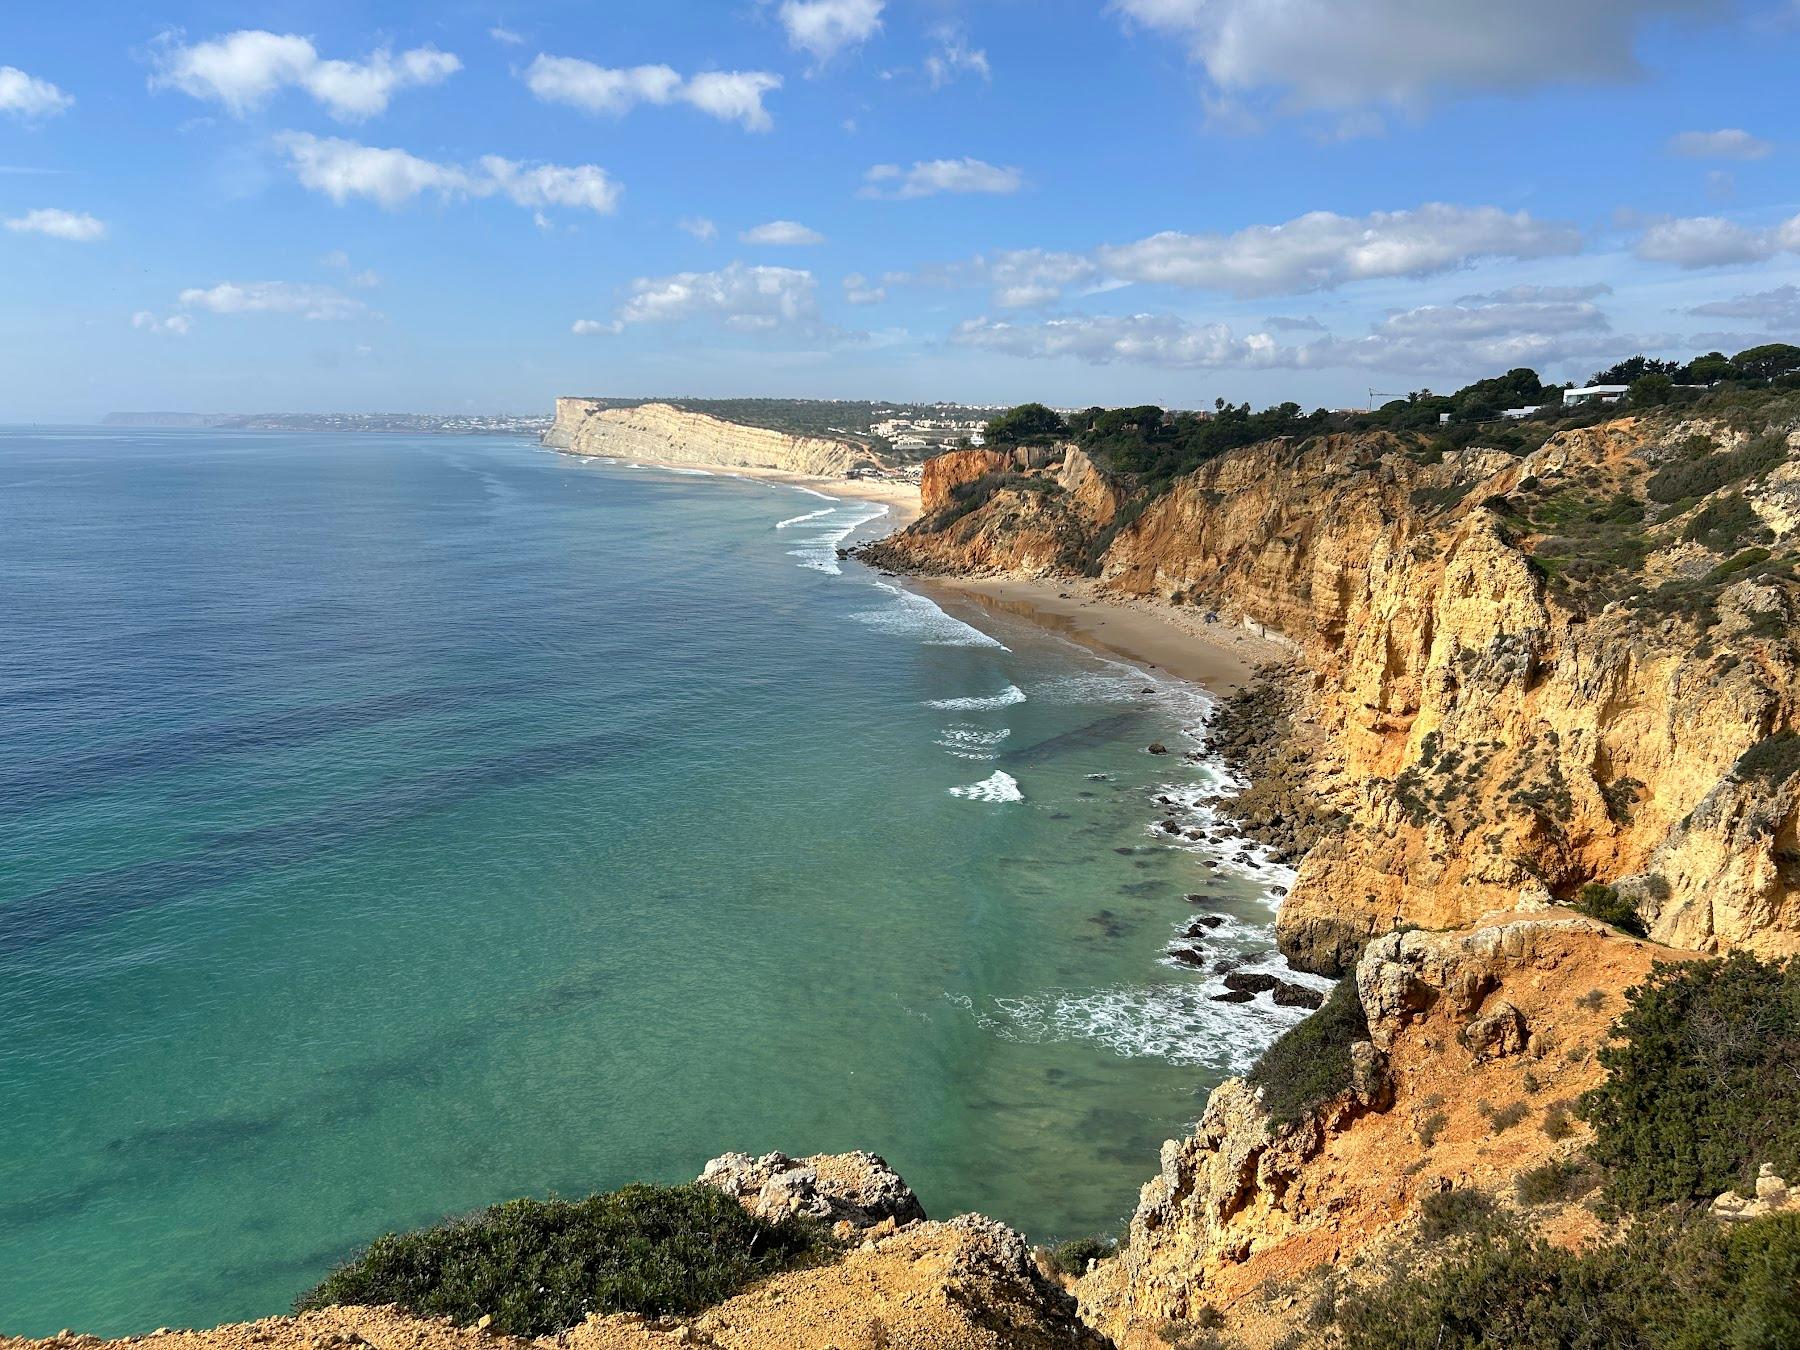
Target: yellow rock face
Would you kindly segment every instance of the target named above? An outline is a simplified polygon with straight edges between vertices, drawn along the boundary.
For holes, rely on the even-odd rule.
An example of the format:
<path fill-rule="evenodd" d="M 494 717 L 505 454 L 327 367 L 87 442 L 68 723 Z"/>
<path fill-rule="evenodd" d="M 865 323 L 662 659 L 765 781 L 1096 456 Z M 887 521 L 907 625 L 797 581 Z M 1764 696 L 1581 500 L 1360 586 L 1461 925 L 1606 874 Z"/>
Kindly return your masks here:
<path fill-rule="evenodd" d="M 1750 580 L 1721 588 L 1713 628 L 1618 605 L 1583 612 L 1564 604 L 1486 501 L 1530 479 L 1575 484 L 1601 498 L 1642 485 L 1661 446 L 1709 428 L 1649 427 L 1629 418 L 1556 436 L 1527 459 L 1474 448 L 1424 464 L 1384 433 L 1267 443 L 1224 455 L 1184 478 L 1108 539 L 1123 496 L 1079 451 L 1071 450 L 1052 493 L 1004 491 L 940 532 L 918 527 L 886 545 L 882 562 L 926 571 L 1051 573 L 1070 570 L 1098 544 L 1105 588 L 1137 598 L 1181 599 L 1264 625 L 1297 643 L 1311 672 L 1310 712 L 1327 747 L 1314 786 L 1347 817 L 1347 828 L 1310 852 L 1279 920 L 1283 947 L 1296 962 L 1327 972 L 1346 970 L 1367 938 L 1405 924 L 1457 928 L 1527 897 L 1571 899 L 1588 883 L 1613 886 L 1632 899 L 1657 942 L 1706 952 L 1741 947 L 1774 954 L 1800 949 L 1799 773 L 1778 784 L 1733 775 L 1746 750 L 1800 722 L 1800 677 L 1777 597 Z M 1746 493 L 1776 552 L 1792 546 L 1800 488 L 1790 463 Z M 1681 537 L 1679 524 L 1666 527 L 1642 571 L 1652 582 L 1706 571 L 1719 560 Z"/>
<path fill-rule="evenodd" d="M 854 442 L 785 434 L 775 430 L 746 426 L 655 402 L 632 408 L 610 408 L 590 399 L 558 398 L 555 423 L 543 439 L 546 445 L 575 454 L 708 467 L 765 469 L 818 477 L 843 477 L 855 465 L 868 462 L 868 454 Z"/>

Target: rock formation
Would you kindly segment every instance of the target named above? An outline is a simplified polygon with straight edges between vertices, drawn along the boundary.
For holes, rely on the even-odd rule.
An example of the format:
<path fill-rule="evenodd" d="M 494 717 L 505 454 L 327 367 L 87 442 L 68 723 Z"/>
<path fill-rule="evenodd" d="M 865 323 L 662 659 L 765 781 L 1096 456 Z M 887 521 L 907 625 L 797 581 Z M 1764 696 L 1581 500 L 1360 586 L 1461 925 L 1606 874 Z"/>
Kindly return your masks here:
<path fill-rule="evenodd" d="M 1395 933 L 1369 946 L 1354 973 L 1368 1020 L 1369 1040 L 1352 1047 L 1352 1083 L 1295 1125 L 1272 1121 L 1250 1083 L 1232 1078 L 1213 1092 L 1192 1136 L 1163 1145 L 1161 1173 L 1144 1187 L 1122 1253 L 1077 1284 L 1085 1317 L 1125 1348 L 1156 1346 L 1158 1326 L 1190 1322 L 1254 1296 L 1265 1281 L 1327 1268 L 1346 1270 L 1404 1233 L 1424 1196 L 1441 1189 L 1476 1188 L 1509 1200 L 1513 1180 L 1522 1170 L 1575 1155 L 1586 1129 L 1566 1118 L 1569 1103 L 1601 1077 L 1591 1051 L 1623 1004 L 1619 994 L 1670 953 L 1581 917 L 1503 914 L 1466 933 Z M 1540 1228 L 1571 1241 L 1598 1231 L 1592 1214 L 1573 1206 L 1540 1216 Z M 1474 1030 L 1498 1024 L 1507 1034 L 1493 1039 Z"/>
<path fill-rule="evenodd" d="M 853 440 L 802 436 L 730 422 L 663 403 L 649 403 L 633 407 L 610 407 L 603 399 L 557 398 L 555 422 L 543 439 L 545 445 L 571 453 L 684 465 L 775 470 L 806 476 L 842 478 L 853 468 L 874 466 L 875 461 L 867 449 Z"/>
<path fill-rule="evenodd" d="M 1781 953 L 1800 948 L 1800 658 L 1787 640 L 1794 617 L 1783 589 L 1747 572 L 1743 581 L 1688 537 L 1699 514 L 1742 494 L 1772 549 L 1792 548 L 1800 520 L 1800 463 L 1787 463 L 1760 481 L 1666 508 L 1643 498 L 1645 479 L 1696 436 L 1730 447 L 1745 436 L 1725 425 L 1624 420 L 1558 434 L 1526 458 L 1476 448 L 1430 458 L 1383 432 L 1268 442 L 1220 455 L 1124 515 L 1129 490 L 1075 449 L 1038 484 L 1009 482 L 947 524 L 928 517 L 870 552 L 883 567 L 932 573 L 1097 573 L 1111 593 L 1207 607 L 1286 635 L 1302 653 L 1305 716 L 1324 752 L 1308 787 L 1341 825 L 1311 847 L 1280 917 L 1280 942 L 1295 964 L 1329 974 L 1349 969 L 1369 938 L 1406 924 L 1460 928 L 1530 888 L 1565 902 L 1589 885 L 1612 887 L 1635 905 L 1656 941 L 1683 948 Z M 1605 540 L 1568 546 L 1520 518 L 1526 512 L 1588 515 L 1621 498 L 1644 519 L 1625 563 L 1583 563 L 1619 572 L 1581 588 L 1549 584 L 1555 551 L 1605 553 Z M 1628 579 L 1643 588 L 1672 579 L 1674 599 L 1626 600 L 1605 587 Z M 1760 746 L 1772 763 L 1764 773 L 1739 769 Z"/>
<path fill-rule="evenodd" d="M 729 1153 L 710 1161 L 697 1180 L 731 1194 L 751 1213 L 772 1220 L 795 1215 L 861 1231 L 885 1223 L 890 1227 L 925 1220 L 925 1211 L 912 1191 L 881 1157 L 860 1151 L 839 1155 L 817 1155 L 796 1161 L 777 1151 L 754 1159 L 742 1153 Z"/>

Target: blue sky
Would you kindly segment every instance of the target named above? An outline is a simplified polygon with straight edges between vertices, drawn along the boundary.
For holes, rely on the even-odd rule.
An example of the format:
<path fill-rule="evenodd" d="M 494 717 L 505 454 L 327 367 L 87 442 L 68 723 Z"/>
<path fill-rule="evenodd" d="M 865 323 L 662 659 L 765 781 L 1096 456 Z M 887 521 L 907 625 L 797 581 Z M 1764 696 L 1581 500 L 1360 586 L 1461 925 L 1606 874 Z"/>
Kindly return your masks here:
<path fill-rule="evenodd" d="M 1670 355 L 1800 336 L 1799 0 L 894 0 L 661 0 L 657 3 L 85 3 L 9 6 L 0 19 L 0 421 L 88 421 L 111 409 L 539 411 L 558 393 L 813 396 L 1207 405 L 1216 397 L 1338 406 L 1527 365 L 1569 379 L 1641 349 Z"/>

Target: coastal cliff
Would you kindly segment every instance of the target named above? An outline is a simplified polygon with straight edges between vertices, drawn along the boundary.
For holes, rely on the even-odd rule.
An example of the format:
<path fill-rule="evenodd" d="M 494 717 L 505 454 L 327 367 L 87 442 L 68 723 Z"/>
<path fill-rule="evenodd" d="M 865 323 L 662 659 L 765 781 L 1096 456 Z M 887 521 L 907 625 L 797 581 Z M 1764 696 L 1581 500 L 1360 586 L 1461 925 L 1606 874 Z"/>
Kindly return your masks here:
<path fill-rule="evenodd" d="M 556 399 L 555 421 L 543 438 L 543 444 L 569 453 L 671 464 L 778 471 L 811 477 L 842 478 L 855 468 L 875 467 L 876 461 L 867 449 L 855 440 L 796 435 L 737 423 L 663 403 L 648 403 L 631 407 L 612 407 L 604 400 L 564 397 Z"/>
<path fill-rule="evenodd" d="M 1800 523 L 1800 433 L 1784 426 L 1772 469 L 1767 441 L 1726 422 L 1624 419 L 1554 435 L 1528 456 L 1478 448 L 1443 454 L 1382 432 L 1266 442 L 1220 455 L 1147 500 L 1073 446 L 1036 478 L 991 476 L 869 553 L 881 566 L 931 573 L 1091 574 L 1113 595 L 1195 606 L 1285 635 L 1303 656 L 1305 713 L 1322 734 L 1310 786 L 1342 821 L 1307 853 L 1279 921 L 1280 942 L 1294 964 L 1326 974 L 1348 971 L 1369 939 L 1405 925 L 1456 928 L 1526 897 L 1571 902 L 1600 887 L 1636 910 L 1652 939 L 1677 948 L 1785 953 L 1799 948 L 1800 662 L 1791 643 L 1793 571 L 1783 563 Z M 1754 445 L 1764 471 L 1668 503 L 1653 499 L 1646 484 L 1708 457 L 1743 455 Z"/>
<path fill-rule="evenodd" d="M 1275 1118 L 1256 1084 L 1233 1078 L 1212 1093 L 1192 1136 L 1163 1145 L 1160 1173 L 1145 1185 L 1120 1254 L 1077 1284 L 1084 1316 L 1126 1350 L 1163 1345 L 1154 1329 L 1203 1321 L 1211 1310 L 1232 1309 L 1237 1339 L 1256 1345 L 1298 1320 L 1285 1293 L 1270 1302 L 1266 1291 L 1328 1273 L 1340 1281 L 1377 1268 L 1420 1237 L 1420 1211 L 1428 1198 L 1457 1190 L 1509 1202 L 1517 1177 L 1533 1168 L 1574 1165 L 1590 1133 L 1569 1115 L 1570 1106 L 1603 1076 L 1589 1049 L 1604 1039 L 1626 989 L 1672 953 L 1618 935 L 1591 920 L 1540 913 L 1491 916 L 1473 931 L 1394 934 L 1368 947 L 1354 974 L 1367 1031 L 1348 1047 L 1353 1074 L 1342 1090 L 1293 1119 Z M 1593 1212 L 1577 1203 L 1537 1206 L 1534 1225 L 1567 1245 L 1594 1239 L 1603 1231 Z"/>

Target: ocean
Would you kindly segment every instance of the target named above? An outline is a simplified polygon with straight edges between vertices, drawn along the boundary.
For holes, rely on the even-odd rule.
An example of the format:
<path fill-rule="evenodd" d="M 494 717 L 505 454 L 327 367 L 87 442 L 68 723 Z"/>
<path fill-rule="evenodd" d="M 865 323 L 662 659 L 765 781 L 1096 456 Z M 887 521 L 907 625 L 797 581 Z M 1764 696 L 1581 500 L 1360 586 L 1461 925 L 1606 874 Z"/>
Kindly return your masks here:
<path fill-rule="evenodd" d="M 515 439 L 16 429 L 0 434 L 0 1332 L 125 1334 L 272 1314 L 369 1238 L 522 1194 L 579 1196 L 634 1180 L 687 1181 L 719 1152 L 873 1150 L 890 1160 L 937 1218 L 976 1209 L 1047 1240 L 1121 1226 L 1165 1139 L 1189 1129 L 1209 1090 L 1302 1014 L 1212 1001 L 1217 979 L 1166 959 L 1168 941 L 1197 912 L 1227 917 L 1206 943 L 1272 968 L 1273 903 L 1291 876 L 1245 844 L 1169 841 L 1159 819 L 1207 820 L 1225 770 L 1144 747 L 1203 748 L 1207 697 L 1004 616 L 940 605 L 835 553 L 884 529 L 879 506 L 767 482 L 575 459 Z"/>

